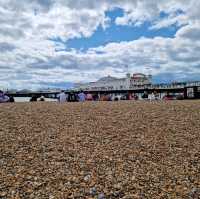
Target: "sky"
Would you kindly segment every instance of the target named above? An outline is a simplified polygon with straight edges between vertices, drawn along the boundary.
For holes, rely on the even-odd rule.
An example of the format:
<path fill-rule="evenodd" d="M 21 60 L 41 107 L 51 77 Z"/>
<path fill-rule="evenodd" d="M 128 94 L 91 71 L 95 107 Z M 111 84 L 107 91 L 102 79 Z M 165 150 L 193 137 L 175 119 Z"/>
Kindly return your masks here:
<path fill-rule="evenodd" d="M 75 83 L 95 81 L 104 76 L 109 75 L 119 77 L 125 76 L 126 72 L 135 73 L 139 72 L 152 75 L 154 83 L 165 83 L 175 81 L 191 81 L 200 80 L 200 0 L 101 0 L 0 0 L 0 88 L 27 89 L 52 88 L 70 88 Z"/>

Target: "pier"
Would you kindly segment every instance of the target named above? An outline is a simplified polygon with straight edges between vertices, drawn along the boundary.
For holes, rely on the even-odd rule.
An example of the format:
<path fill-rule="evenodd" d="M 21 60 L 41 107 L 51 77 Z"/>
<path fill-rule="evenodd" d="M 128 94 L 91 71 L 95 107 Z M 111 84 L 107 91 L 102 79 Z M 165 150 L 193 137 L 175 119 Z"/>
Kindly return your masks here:
<path fill-rule="evenodd" d="M 149 94 L 155 91 L 160 95 L 160 97 L 167 93 L 169 93 L 173 95 L 183 95 L 184 99 L 200 99 L 200 81 L 197 81 L 193 82 L 185 82 L 166 84 L 158 84 L 144 85 L 131 87 L 128 89 L 116 89 L 118 90 L 108 87 L 104 87 L 89 89 L 85 89 L 82 91 L 88 92 L 94 94 L 100 94 L 98 95 L 105 94 L 112 94 L 117 95 L 117 94 L 121 95 L 129 93 L 134 93 L 140 95 L 146 91 Z M 41 91 L 21 92 L 11 92 L 7 91 L 9 96 L 18 97 L 32 97 L 33 95 L 38 97 L 43 96 L 47 98 L 57 98 L 57 96 L 60 92 L 60 90 L 54 91 Z M 72 90 L 73 89 L 64 91 L 68 94 L 72 92 L 79 93 L 77 92 L 81 91 L 76 89 Z"/>

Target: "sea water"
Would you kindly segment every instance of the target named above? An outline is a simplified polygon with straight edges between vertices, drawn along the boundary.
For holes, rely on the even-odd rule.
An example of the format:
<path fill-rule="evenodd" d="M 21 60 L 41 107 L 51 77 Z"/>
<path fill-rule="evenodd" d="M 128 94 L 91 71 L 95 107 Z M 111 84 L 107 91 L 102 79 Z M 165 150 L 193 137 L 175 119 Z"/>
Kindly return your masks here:
<path fill-rule="evenodd" d="M 30 97 L 14 97 L 15 102 L 29 102 L 30 101 Z M 47 98 L 45 98 L 45 101 L 57 101 L 57 99 Z"/>

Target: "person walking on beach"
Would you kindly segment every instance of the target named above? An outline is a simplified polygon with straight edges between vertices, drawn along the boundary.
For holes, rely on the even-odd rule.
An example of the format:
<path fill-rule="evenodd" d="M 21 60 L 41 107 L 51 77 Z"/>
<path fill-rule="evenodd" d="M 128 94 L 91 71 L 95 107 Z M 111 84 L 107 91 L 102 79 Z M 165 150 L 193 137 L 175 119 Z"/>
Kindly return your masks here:
<path fill-rule="evenodd" d="M 84 92 L 82 91 L 78 94 L 78 98 L 79 102 L 84 102 L 86 100 L 86 96 Z"/>
<path fill-rule="evenodd" d="M 66 102 L 67 96 L 64 91 L 63 89 L 60 94 L 58 96 L 58 100 L 61 104 L 62 103 Z"/>

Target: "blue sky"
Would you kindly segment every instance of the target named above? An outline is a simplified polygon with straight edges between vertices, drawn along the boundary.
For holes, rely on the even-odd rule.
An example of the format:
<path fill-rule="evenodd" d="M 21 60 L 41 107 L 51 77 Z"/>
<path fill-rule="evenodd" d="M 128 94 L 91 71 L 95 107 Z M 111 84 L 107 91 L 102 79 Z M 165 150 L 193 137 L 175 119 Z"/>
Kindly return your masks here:
<path fill-rule="evenodd" d="M 95 81 L 104 76 L 109 75 L 119 77 L 125 76 L 126 71 L 125 66 L 128 66 L 130 73 L 142 72 L 143 73 L 151 73 L 153 76 L 154 83 L 177 81 L 200 80 L 200 1 L 190 0 L 171 0 L 167 1 L 147 0 L 126 0 L 122 1 L 116 0 L 104 0 L 100 1 L 94 0 L 70 0 L 66 1 L 60 0 L 35 0 L 37 1 L 25 0 L 20 1 L 14 0 L 1 0 L 0 6 L 0 88 L 14 88 L 18 89 L 25 88 L 36 89 L 50 87 L 59 87 L 66 88 L 70 87 L 75 83 L 82 82 Z"/>
<path fill-rule="evenodd" d="M 92 36 L 89 38 L 77 38 L 71 39 L 64 43 L 66 46 L 66 48 L 74 48 L 78 50 L 82 50 L 84 51 L 90 49 L 88 48 L 93 48 L 111 43 L 111 42 L 115 42 L 130 41 L 136 40 L 142 37 L 151 38 L 153 38 L 157 36 L 173 38 L 179 28 L 178 26 L 174 25 L 174 24 L 168 27 L 157 30 L 151 30 L 150 28 L 152 25 L 150 21 L 146 21 L 145 23 L 140 26 L 131 26 L 125 25 L 127 26 L 118 25 L 114 24 L 117 17 L 122 17 L 123 15 L 123 10 L 118 8 L 114 9 L 114 10 L 106 12 L 106 16 L 110 18 L 110 25 L 105 31 L 102 26 L 99 26 Z M 167 17 L 168 17 L 168 15 L 163 13 L 160 13 L 160 19 Z"/>

